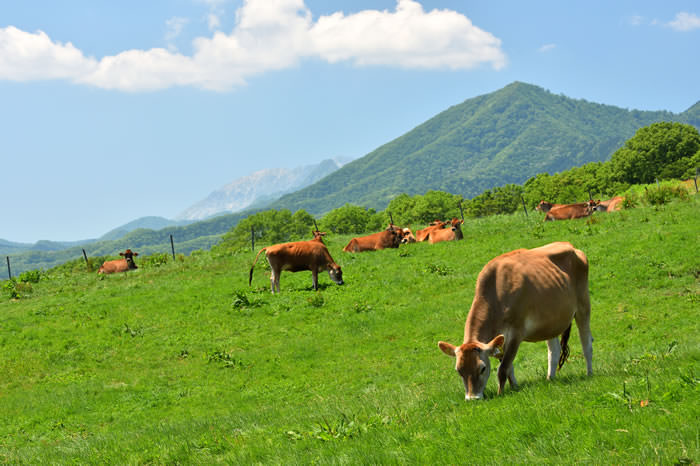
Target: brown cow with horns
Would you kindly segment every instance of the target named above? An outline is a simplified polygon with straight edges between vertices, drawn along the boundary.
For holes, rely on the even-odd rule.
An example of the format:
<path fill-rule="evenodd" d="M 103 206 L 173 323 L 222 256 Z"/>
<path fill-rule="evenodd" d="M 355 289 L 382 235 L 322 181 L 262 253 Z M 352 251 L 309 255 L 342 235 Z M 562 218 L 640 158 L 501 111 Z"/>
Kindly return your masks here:
<path fill-rule="evenodd" d="M 132 252 L 129 248 L 125 252 L 121 252 L 118 254 L 124 258 L 110 261 L 105 261 L 98 271 L 98 274 L 107 274 L 130 271 L 138 268 L 134 262 L 133 257 L 138 256 L 138 253 Z"/>
<path fill-rule="evenodd" d="M 315 232 L 313 240 L 284 243 L 262 248 L 257 254 L 249 274 L 249 286 L 251 285 L 254 267 L 260 255 L 264 250 L 271 269 L 270 283 L 272 293 L 280 292 L 280 277 L 283 270 L 294 272 L 310 270 L 312 273 L 313 290 L 318 290 L 318 272 L 327 270 L 331 279 L 339 285 L 343 285 L 342 271 L 340 266 L 333 260 L 327 248 L 322 241 L 322 236 L 326 233 Z"/>
<path fill-rule="evenodd" d="M 498 394 L 502 394 L 507 378 L 513 389 L 517 387 L 512 363 L 522 341 L 534 342 L 546 340 L 548 347 L 548 379 L 554 378 L 557 368 L 563 365 L 568 355 L 568 341 L 572 320 L 576 321 L 587 366 L 588 376 L 592 374 L 592 338 L 590 328 L 590 306 L 588 286 L 588 262 L 585 254 L 566 242 L 556 242 L 530 250 L 520 249 L 498 256 L 486 264 L 478 276 L 474 299 L 465 323 L 464 342 L 458 346 L 441 341 L 437 345 L 445 354 L 456 358 L 456 369 L 463 380 L 466 400 L 481 399 L 491 370 L 489 356 L 502 359 L 498 369 Z"/>

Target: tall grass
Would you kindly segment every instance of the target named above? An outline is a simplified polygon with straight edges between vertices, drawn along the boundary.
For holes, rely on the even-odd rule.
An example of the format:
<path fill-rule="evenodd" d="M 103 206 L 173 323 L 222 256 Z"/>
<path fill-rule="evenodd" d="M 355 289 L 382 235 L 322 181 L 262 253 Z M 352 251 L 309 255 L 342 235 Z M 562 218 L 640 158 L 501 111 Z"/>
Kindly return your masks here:
<path fill-rule="evenodd" d="M 541 217 L 502 216 L 466 221 L 463 242 L 407 245 L 399 249 L 352 255 L 340 251 L 351 237 L 326 237 L 333 258 L 343 267 L 345 286 L 337 286 L 322 274 L 319 292 L 312 291 L 310 272 L 282 273 L 281 295 L 269 294 L 269 272 L 257 265 L 250 289 L 246 283 L 254 252 L 220 256 L 202 253 L 168 263 L 142 262 L 138 271 L 103 277 L 80 271 L 57 271 L 32 284 L 32 291 L 16 300 L 0 299 L 0 461 L 12 463 L 326 463 L 337 464 L 524 463 L 670 463 L 700 461 L 698 417 L 700 410 L 699 254 L 700 200 L 695 196 L 685 201 L 596 215 L 591 219 L 543 223 Z M 571 358 L 555 381 L 546 381 L 546 344 L 523 343 L 514 363 L 521 389 L 496 397 L 496 380 L 489 380 L 486 401 L 466 403 L 460 379 L 436 344 L 439 339 L 460 342 L 478 271 L 494 256 L 519 247 L 529 248 L 560 240 L 569 241 L 589 255 L 595 376 L 587 378 L 578 339 L 572 338 Z"/>

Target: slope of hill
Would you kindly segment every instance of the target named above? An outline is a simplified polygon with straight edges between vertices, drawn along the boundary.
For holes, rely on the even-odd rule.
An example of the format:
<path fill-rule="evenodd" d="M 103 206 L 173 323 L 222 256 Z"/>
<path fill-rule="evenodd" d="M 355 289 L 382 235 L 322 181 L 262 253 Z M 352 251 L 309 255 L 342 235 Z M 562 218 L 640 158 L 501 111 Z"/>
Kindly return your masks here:
<path fill-rule="evenodd" d="M 211 219 L 182 226 L 172 226 L 155 230 L 140 228 L 114 239 L 98 240 L 71 243 L 59 250 L 46 250 L 16 251 L 11 254 L 11 269 L 14 277 L 26 270 L 39 269 L 48 269 L 68 261 L 81 258 L 83 248 L 89 257 L 115 255 L 128 247 L 142 254 L 171 252 L 170 235 L 174 238 L 176 252 L 187 254 L 194 250 L 209 249 L 220 240 L 221 235 L 229 230 L 245 217 L 255 211 L 247 211 L 240 213 L 218 216 Z M 0 279 L 7 279 L 8 275 L 6 267 L 0 267 Z"/>
<path fill-rule="evenodd" d="M 378 148 L 365 156 L 350 163 L 311 186 L 283 197 L 271 205 L 276 208 L 304 209 L 313 214 L 321 214 L 348 203 L 383 209 L 393 197 L 400 193 L 422 194 L 431 189 L 445 191 L 471 198 L 488 189 L 510 183 L 520 183 L 542 172 L 552 173 L 594 161 L 604 161 L 641 127 L 659 121 L 690 121 L 693 107 L 684 113 L 632 111 L 612 106 L 597 104 L 553 94 L 537 86 L 516 82 L 496 92 L 470 99 L 446 110 L 402 136 Z"/>
<path fill-rule="evenodd" d="M 148 216 L 146 217 L 142 217 L 107 232 L 98 239 L 101 241 L 106 241 L 119 239 L 131 232 L 140 229 L 146 229 L 157 230 L 174 226 L 183 226 L 192 222 L 186 221 L 177 221 L 155 216 Z"/>
<path fill-rule="evenodd" d="M 323 160 L 318 164 L 293 168 L 294 169 L 276 168 L 261 170 L 244 177 L 239 178 L 215 191 L 201 201 L 188 208 L 175 218 L 181 220 L 200 220 L 219 214 L 236 212 L 257 205 L 265 205 L 279 198 L 283 195 L 301 189 L 314 183 L 343 166 L 348 161 L 341 158 Z"/>

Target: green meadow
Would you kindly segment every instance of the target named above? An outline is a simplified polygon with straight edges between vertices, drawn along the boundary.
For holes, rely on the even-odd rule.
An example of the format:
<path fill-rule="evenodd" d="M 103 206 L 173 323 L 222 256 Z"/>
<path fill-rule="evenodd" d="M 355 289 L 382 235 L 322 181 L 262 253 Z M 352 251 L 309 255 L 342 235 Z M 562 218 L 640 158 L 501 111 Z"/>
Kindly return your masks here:
<path fill-rule="evenodd" d="M 312 290 L 310 272 L 282 273 L 280 294 L 272 296 L 265 261 L 258 261 L 250 288 L 247 275 L 256 252 L 229 254 L 200 252 L 163 263 L 140 256 L 138 271 L 103 277 L 84 271 L 79 262 L 50 270 L 36 283 L 18 284 L 15 300 L 0 294 L 0 462 L 27 464 L 58 463 L 141 464 L 145 463 L 248 464 L 478 464 L 538 463 L 650 464 L 698 463 L 700 459 L 700 197 L 653 207 L 639 207 L 580 220 L 543 223 L 541 214 L 497 216 L 465 221 L 463 242 L 409 244 L 397 249 L 354 254 L 340 252 L 351 236 L 327 236 L 324 241 L 343 270 L 345 286 L 336 286 L 324 272 L 318 293 Z M 521 389 L 496 396 L 496 376 L 490 378 L 484 401 L 465 402 L 463 384 L 454 370 L 454 362 L 437 348 L 438 339 L 460 344 L 478 273 L 487 261 L 507 251 L 540 246 L 555 241 L 568 241 L 589 255 L 594 377 L 587 377 L 576 329 L 572 330 L 571 355 L 555 381 L 546 381 L 546 343 L 522 343 L 514 366 Z"/>

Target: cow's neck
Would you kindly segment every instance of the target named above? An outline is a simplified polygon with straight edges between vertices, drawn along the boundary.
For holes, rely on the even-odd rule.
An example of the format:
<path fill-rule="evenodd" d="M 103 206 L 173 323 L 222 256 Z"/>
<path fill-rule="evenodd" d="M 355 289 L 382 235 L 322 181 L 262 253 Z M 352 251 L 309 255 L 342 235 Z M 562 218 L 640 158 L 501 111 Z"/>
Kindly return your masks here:
<path fill-rule="evenodd" d="M 464 339 L 464 343 L 477 341 L 483 343 L 487 343 L 497 336 L 502 330 L 502 325 L 503 315 L 502 310 L 488 305 L 486 300 L 476 297 L 468 314 L 465 325 Z"/>

